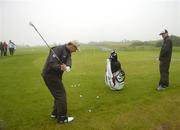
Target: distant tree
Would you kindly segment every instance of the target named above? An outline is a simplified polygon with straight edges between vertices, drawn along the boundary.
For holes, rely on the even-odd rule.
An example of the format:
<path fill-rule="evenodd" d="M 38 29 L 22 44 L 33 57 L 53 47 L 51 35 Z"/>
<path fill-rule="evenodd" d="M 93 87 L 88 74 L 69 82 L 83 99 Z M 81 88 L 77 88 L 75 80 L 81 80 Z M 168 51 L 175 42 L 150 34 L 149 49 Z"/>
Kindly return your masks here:
<path fill-rule="evenodd" d="M 162 40 L 158 40 L 155 45 L 155 47 L 161 47 L 163 43 L 163 41 Z"/>
<path fill-rule="evenodd" d="M 173 43 L 173 46 L 180 46 L 180 37 L 179 36 L 171 35 L 170 37 Z M 157 47 L 158 47 L 162 46 L 163 42 L 162 40 L 158 40 L 155 45 Z"/>
<path fill-rule="evenodd" d="M 135 40 L 137 41 L 132 41 L 131 47 L 132 46 L 142 46 L 144 43 L 141 41 Z"/>
<path fill-rule="evenodd" d="M 173 46 L 180 46 L 180 37 L 173 35 L 169 36 L 171 37 L 173 44 Z"/>
<path fill-rule="evenodd" d="M 151 42 L 153 41 L 141 41 L 135 40 L 137 41 L 133 41 L 131 45 L 131 46 L 135 46 L 133 47 L 138 46 L 153 46 L 155 45 Z"/>

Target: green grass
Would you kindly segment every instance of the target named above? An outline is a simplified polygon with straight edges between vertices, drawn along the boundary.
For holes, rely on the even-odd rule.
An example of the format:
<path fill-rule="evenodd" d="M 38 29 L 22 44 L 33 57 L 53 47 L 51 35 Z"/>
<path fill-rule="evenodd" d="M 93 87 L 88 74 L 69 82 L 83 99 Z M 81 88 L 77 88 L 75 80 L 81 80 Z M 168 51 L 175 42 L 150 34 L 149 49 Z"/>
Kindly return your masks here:
<path fill-rule="evenodd" d="M 162 92 L 157 92 L 155 89 L 159 80 L 159 63 L 156 59 L 159 54 L 159 48 L 151 48 L 147 49 L 141 48 L 132 49 L 127 47 L 123 49 L 117 47 L 119 59 L 126 74 L 126 81 L 125 88 L 121 91 L 112 91 L 105 85 L 104 80 L 106 58 L 109 57 L 109 52 L 104 52 L 94 46 L 83 45 L 80 53 L 76 53 L 72 56 L 73 62 L 72 72 L 64 74 L 63 81 L 66 87 L 68 103 L 68 114 L 75 116 L 75 121 L 69 124 L 59 125 L 52 119 L 48 116 L 51 114 L 53 99 L 40 76 L 42 68 L 48 53 L 48 49 L 44 48 L 40 48 L 18 49 L 14 56 L 0 57 L 0 130 L 2 128 L 10 130 L 167 130 L 176 130 L 180 129 L 180 84 L 179 80 L 180 70 L 180 48 L 174 48 L 170 71 L 170 87 L 166 90 Z M 76 84 L 81 84 L 77 87 L 71 87 Z M 90 108 L 93 112 L 87 112 Z M 80 98 L 80 93 L 84 97 Z M 95 98 L 100 95 L 99 99 Z"/>

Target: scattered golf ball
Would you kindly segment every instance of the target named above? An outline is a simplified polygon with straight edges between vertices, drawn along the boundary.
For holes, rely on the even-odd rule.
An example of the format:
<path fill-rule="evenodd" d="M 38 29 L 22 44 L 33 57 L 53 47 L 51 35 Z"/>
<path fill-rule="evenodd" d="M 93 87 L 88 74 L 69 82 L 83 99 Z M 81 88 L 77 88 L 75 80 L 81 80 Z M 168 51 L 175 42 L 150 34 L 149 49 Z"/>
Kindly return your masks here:
<path fill-rule="evenodd" d="M 100 96 L 95 97 L 98 99 L 99 97 Z"/>
<path fill-rule="evenodd" d="M 88 112 L 91 112 L 91 109 L 89 109 Z"/>
<path fill-rule="evenodd" d="M 73 86 L 76 87 L 76 85 Z"/>
<path fill-rule="evenodd" d="M 79 96 L 82 97 L 82 95 Z"/>

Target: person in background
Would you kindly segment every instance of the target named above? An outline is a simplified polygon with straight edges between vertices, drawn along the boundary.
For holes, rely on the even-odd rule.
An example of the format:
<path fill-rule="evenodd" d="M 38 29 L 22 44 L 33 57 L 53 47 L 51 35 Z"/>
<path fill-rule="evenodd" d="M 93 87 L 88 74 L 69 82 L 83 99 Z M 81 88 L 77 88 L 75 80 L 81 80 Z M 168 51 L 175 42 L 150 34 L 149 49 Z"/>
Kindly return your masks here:
<path fill-rule="evenodd" d="M 169 69 L 171 60 L 172 52 L 172 42 L 169 36 L 168 37 L 168 32 L 166 29 L 159 34 L 160 35 L 161 35 L 163 39 L 163 43 L 160 53 L 159 57 L 160 65 L 159 63 L 160 75 L 160 79 L 159 84 L 157 88 L 158 91 L 164 90 L 165 88 L 169 86 Z"/>
<path fill-rule="evenodd" d="M 8 46 L 6 42 L 4 40 L 3 46 L 4 56 L 7 56 L 7 50 Z"/>
<path fill-rule="evenodd" d="M 9 42 L 8 46 L 10 55 L 13 55 L 15 50 L 15 45 L 10 39 Z"/>
<path fill-rule="evenodd" d="M 2 41 L 0 41 L 0 42 L 0 47 L 1 55 L 2 57 L 4 52 L 3 45 Z"/>

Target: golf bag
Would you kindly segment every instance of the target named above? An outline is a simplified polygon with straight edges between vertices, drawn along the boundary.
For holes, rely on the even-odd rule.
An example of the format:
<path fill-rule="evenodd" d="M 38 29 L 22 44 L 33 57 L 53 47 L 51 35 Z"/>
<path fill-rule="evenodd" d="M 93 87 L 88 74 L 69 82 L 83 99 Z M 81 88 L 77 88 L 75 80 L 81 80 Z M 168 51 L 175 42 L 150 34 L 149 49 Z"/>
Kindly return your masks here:
<path fill-rule="evenodd" d="M 110 87 L 110 89 L 115 90 L 121 90 L 124 86 L 125 74 L 126 73 L 122 70 L 120 62 L 117 59 L 117 53 L 114 51 L 112 51 L 110 56 L 111 57 L 107 59 L 106 70 L 105 77 L 105 81 L 106 85 Z"/>

